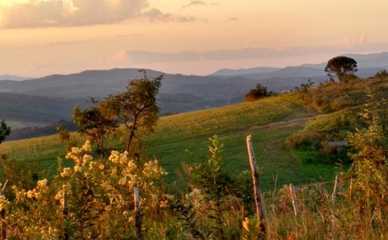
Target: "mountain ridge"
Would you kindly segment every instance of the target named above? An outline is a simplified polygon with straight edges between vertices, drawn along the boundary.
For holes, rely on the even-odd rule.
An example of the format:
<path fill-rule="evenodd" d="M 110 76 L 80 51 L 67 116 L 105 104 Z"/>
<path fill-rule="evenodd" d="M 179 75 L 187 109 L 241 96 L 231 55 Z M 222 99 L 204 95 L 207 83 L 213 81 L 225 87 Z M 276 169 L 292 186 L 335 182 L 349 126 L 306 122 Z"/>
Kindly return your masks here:
<path fill-rule="evenodd" d="M 63 120 L 68 122 L 71 118 L 71 112 L 72 106 L 77 105 L 85 106 L 90 97 L 101 98 L 123 91 L 131 80 L 143 77 L 143 73 L 139 72 L 139 68 L 113 68 L 106 70 L 86 70 L 81 72 L 69 74 L 55 74 L 33 79 L 18 81 L 0 80 L 0 117 L 8 121 L 14 121 L 30 123 L 42 118 L 33 114 L 40 114 L 44 116 L 44 121 L 39 120 L 36 125 L 51 124 Z M 242 100 L 246 92 L 259 83 L 265 86 L 270 90 L 276 92 L 288 91 L 310 80 L 319 83 L 328 79 L 324 69 L 325 64 L 305 64 L 280 68 L 266 67 L 248 68 L 233 70 L 223 69 L 207 76 L 164 73 L 160 71 L 146 69 L 149 79 L 164 74 L 158 100 L 163 114 L 192 111 L 212 107 L 216 107 L 238 102 Z M 362 77 L 367 77 L 372 75 L 388 66 L 388 53 L 383 53 L 363 55 L 348 55 L 355 57 L 359 62 L 360 70 L 357 74 Z M 42 111 L 33 111 L 34 108 Z M 18 101 L 22 102 L 16 107 Z M 29 101 L 21 101 L 23 98 Z"/>

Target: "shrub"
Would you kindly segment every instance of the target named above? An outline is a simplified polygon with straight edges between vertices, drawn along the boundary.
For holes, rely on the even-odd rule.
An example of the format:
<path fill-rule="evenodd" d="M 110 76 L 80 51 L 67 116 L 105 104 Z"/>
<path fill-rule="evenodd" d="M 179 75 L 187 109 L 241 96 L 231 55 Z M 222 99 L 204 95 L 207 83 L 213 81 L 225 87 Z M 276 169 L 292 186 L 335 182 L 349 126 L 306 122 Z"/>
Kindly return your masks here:
<path fill-rule="evenodd" d="M 265 87 L 260 84 L 257 84 L 256 87 L 248 92 L 245 97 L 245 101 L 255 101 L 261 98 L 267 97 L 273 94 Z"/>
<path fill-rule="evenodd" d="M 1 231 L 7 234 L 7 239 L 135 239 L 134 200 L 133 196 L 134 188 L 140 188 L 143 225 L 142 229 L 144 239 L 258 239 L 257 224 L 252 213 L 252 202 L 244 202 L 240 192 L 235 190 L 235 182 L 223 172 L 222 145 L 218 138 L 212 137 L 209 144 L 209 158 L 200 164 L 188 167 L 188 188 L 172 194 L 167 192 L 162 178 L 166 173 L 156 160 L 141 162 L 135 161 L 125 152 L 112 151 L 108 159 L 93 156 L 91 143 L 87 141 L 83 146 L 72 148 L 66 157 L 73 162 L 73 166 L 62 168 L 51 180 L 43 179 L 30 186 L 12 186 L 12 194 L 0 192 Z M 301 186 L 287 185 L 270 193 L 264 193 L 268 239 L 325 239 L 329 238 L 342 239 L 384 239 L 388 231 L 388 203 L 386 197 L 388 176 L 387 159 L 381 126 L 376 120 L 371 125 L 350 135 L 349 140 L 354 150 L 352 157 L 353 165 L 349 172 L 339 174 L 335 182 L 320 183 Z"/>
<path fill-rule="evenodd" d="M 321 140 L 325 137 L 321 134 L 316 131 L 300 131 L 290 136 L 287 140 L 287 145 L 292 148 L 299 149 L 319 149 Z"/>
<path fill-rule="evenodd" d="M 1 121 L 0 124 L 0 145 L 6 138 L 6 137 L 10 135 L 11 131 L 10 127 L 8 127 L 4 121 Z"/>

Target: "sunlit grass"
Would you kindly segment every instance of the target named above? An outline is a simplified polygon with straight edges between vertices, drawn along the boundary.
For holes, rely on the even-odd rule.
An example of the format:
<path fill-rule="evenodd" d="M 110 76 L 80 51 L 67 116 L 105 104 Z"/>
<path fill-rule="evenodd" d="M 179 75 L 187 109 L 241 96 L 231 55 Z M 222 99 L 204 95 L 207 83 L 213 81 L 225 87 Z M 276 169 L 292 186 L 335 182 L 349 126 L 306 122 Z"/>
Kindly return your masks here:
<path fill-rule="evenodd" d="M 162 164 L 170 173 L 168 177 L 169 181 L 174 181 L 176 172 L 183 162 L 198 162 L 207 159 L 207 150 L 208 138 L 214 135 L 219 135 L 225 146 L 224 156 L 226 164 L 226 168 L 230 173 L 239 174 L 247 169 L 246 153 L 244 137 L 249 133 L 253 133 L 259 165 L 263 175 L 263 184 L 267 187 L 273 186 L 275 177 L 279 183 L 292 182 L 296 184 L 318 180 L 322 178 L 330 177 L 333 169 L 328 166 L 305 166 L 292 151 L 286 148 L 284 143 L 289 135 L 303 128 L 304 124 L 303 119 L 307 114 L 298 98 L 291 94 L 267 98 L 254 102 L 248 102 L 217 108 L 162 117 L 159 121 L 155 132 L 146 138 L 145 144 L 148 156 L 160 159 Z M 64 156 L 65 148 L 56 134 L 51 136 L 15 141 L 9 141 L 0 146 L 0 152 L 9 154 L 9 158 L 21 161 L 38 161 L 41 166 L 55 169 L 58 157 Z M 78 134 L 73 134 L 72 138 L 77 142 L 83 142 Z M 288 124 L 288 120 L 294 120 L 299 118 L 303 120 L 296 124 Z M 275 122 L 281 122 L 281 124 L 272 126 L 268 125 Z M 324 171 L 320 171 L 324 168 L 328 169 Z"/>

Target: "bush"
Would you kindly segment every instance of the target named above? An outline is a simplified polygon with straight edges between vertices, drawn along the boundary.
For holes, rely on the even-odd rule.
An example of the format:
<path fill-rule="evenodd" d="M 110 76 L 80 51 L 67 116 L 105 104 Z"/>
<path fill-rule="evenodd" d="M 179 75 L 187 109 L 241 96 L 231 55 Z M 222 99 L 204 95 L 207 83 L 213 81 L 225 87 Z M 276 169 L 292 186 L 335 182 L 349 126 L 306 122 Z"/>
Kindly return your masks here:
<path fill-rule="evenodd" d="M 156 160 L 142 162 L 130 159 L 127 152 L 112 151 L 107 159 L 94 156 L 90 142 L 86 142 L 82 147 L 72 148 L 66 157 L 73 162 L 73 166 L 62 168 L 51 180 L 43 179 L 30 186 L 12 186 L 12 194 L 0 192 L 1 231 L 7 233 L 7 239 L 136 239 L 136 230 L 133 193 L 135 188 L 140 189 L 141 201 L 142 232 L 144 239 L 257 239 L 259 234 L 256 220 L 252 210 L 252 202 L 245 202 L 242 195 L 251 195 L 245 184 L 237 192 L 235 183 L 223 172 L 222 145 L 217 137 L 212 137 L 209 146 L 209 158 L 199 165 L 187 166 L 188 188 L 175 192 L 167 192 L 162 178 L 166 173 Z M 354 164 L 350 172 L 339 174 L 336 182 L 314 184 L 297 187 L 287 185 L 270 193 L 264 193 L 266 211 L 267 239 L 327 239 L 327 237 L 338 239 L 384 239 L 388 231 L 388 204 L 386 199 L 388 178 L 387 159 L 381 126 L 375 122 L 366 129 L 360 130 L 350 136 L 349 141 L 354 150 L 352 157 Z M 0 184 L 0 190 L 5 186 Z"/>
<path fill-rule="evenodd" d="M 315 131 L 300 131 L 290 136 L 287 140 L 287 145 L 292 148 L 297 149 L 319 149 L 321 140 L 325 137 L 323 135 Z"/>
<path fill-rule="evenodd" d="M 272 94 L 266 87 L 261 85 L 262 84 L 257 84 L 256 88 L 251 90 L 247 93 L 245 97 L 245 101 L 255 101 L 262 98 L 267 97 L 272 95 Z"/>
<path fill-rule="evenodd" d="M 11 131 L 10 127 L 8 127 L 6 123 L 3 121 L 1 121 L 0 124 L 0 144 L 10 135 Z"/>

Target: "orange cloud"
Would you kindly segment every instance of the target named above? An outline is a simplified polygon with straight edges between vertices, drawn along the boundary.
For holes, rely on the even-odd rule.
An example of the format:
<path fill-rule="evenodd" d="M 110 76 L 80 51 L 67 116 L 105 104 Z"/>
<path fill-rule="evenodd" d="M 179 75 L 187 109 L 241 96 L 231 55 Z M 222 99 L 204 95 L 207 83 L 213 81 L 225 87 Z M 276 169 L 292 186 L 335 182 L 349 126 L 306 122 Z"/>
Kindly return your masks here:
<path fill-rule="evenodd" d="M 15 3 L 11 5 L 0 6 L 0 26 L 4 28 L 22 28 L 45 27 L 72 26 L 78 26 L 104 24 L 110 24 L 119 22 L 133 18 L 144 17 L 154 21 L 168 21 L 185 22 L 192 21 L 194 18 L 180 16 L 176 16 L 172 14 L 166 13 L 154 8 L 149 9 L 149 5 L 148 0 L 112 0 L 108 1 L 104 0 L 28 0 L 25 2 Z"/>

